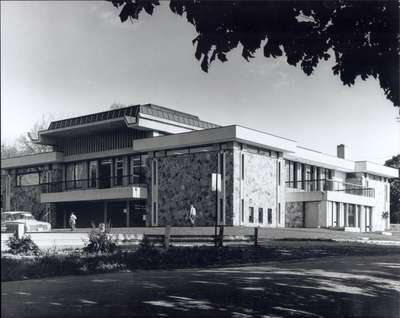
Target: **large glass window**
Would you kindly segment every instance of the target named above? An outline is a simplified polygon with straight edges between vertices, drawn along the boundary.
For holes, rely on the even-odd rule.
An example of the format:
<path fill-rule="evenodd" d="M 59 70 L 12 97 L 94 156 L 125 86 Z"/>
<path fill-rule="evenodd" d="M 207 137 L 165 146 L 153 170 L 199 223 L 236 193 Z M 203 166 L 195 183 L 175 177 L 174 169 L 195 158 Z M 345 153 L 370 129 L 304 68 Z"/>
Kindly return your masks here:
<path fill-rule="evenodd" d="M 145 168 L 145 161 L 147 157 L 143 155 L 135 155 L 130 158 L 130 173 L 131 177 L 130 178 L 130 183 L 143 183 L 143 179 Z"/>
<path fill-rule="evenodd" d="M 258 222 L 262 224 L 263 222 L 263 208 L 259 208 L 258 211 Z"/>
<path fill-rule="evenodd" d="M 65 178 L 65 185 L 67 189 L 73 189 L 75 185 L 75 167 L 74 163 L 71 163 L 66 165 Z"/>
<path fill-rule="evenodd" d="M 114 181 L 114 185 L 121 186 L 119 185 L 123 185 L 124 169 L 124 162 L 122 157 L 119 157 L 115 159 L 115 170 Z"/>
<path fill-rule="evenodd" d="M 97 172 L 98 166 L 97 161 L 94 160 L 89 162 L 89 187 L 97 188 Z"/>
<path fill-rule="evenodd" d="M 352 204 L 349 204 L 348 209 L 348 226 L 350 227 L 354 227 L 356 226 L 355 221 L 356 205 Z"/>
<path fill-rule="evenodd" d="M 267 212 L 268 210 L 268 216 L 267 214 L 268 220 L 268 224 L 272 224 L 272 210 L 273 209 L 269 208 L 268 208 Z"/>
<path fill-rule="evenodd" d="M 75 163 L 75 172 L 76 188 L 82 188 L 86 186 L 87 182 L 87 163 L 85 162 L 77 162 L 79 163 Z"/>
<path fill-rule="evenodd" d="M 249 207 L 249 223 L 253 223 L 254 221 L 254 207 Z"/>
<path fill-rule="evenodd" d="M 27 174 L 18 174 L 17 177 L 17 186 L 24 186 L 39 185 L 40 183 L 40 174 L 38 173 L 29 173 Z"/>

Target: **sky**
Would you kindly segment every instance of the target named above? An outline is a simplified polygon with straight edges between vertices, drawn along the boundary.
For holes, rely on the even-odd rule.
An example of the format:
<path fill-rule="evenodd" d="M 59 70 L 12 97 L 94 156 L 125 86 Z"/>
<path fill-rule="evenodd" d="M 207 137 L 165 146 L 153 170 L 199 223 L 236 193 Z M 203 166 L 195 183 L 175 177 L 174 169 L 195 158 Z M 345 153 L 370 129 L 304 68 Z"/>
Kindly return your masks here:
<path fill-rule="evenodd" d="M 172 13 L 164 1 L 151 17 L 144 12 L 139 21 L 121 23 L 118 16 L 120 11 L 107 2 L 48 1 L 36 2 L 1 1 L 1 142 L 12 144 L 19 135 L 24 134 L 37 122 L 45 118 L 59 119 L 106 110 L 113 102 L 127 105 L 151 103 L 198 115 L 201 119 L 222 125 L 237 124 L 296 140 L 300 145 L 335 155 L 337 144 L 346 143 L 352 160 L 366 160 L 381 163 L 400 152 L 400 122 L 396 121 L 398 110 L 386 98 L 376 79 L 358 80 L 353 87 L 343 86 L 339 78 L 332 74 L 333 61 L 321 62 L 312 76 L 306 76 L 301 69 L 288 65 L 284 57 L 276 59 L 263 57 L 261 50 L 251 62 L 246 62 L 241 56 L 240 47 L 228 55 L 229 62 L 214 61 L 208 73 L 203 72 L 194 56 L 192 40 L 196 35 L 194 27 L 183 18 Z"/>

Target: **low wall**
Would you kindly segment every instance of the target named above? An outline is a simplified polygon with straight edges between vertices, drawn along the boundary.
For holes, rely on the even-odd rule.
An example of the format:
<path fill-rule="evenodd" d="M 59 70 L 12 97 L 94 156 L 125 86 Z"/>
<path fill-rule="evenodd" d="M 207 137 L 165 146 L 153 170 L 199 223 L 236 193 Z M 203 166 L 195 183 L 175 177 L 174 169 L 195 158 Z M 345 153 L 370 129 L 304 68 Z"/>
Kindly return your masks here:
<path fill-rule="evenodd" d="M 38 246 L 41 250 L 51 249 L 80 248 L 84 247 L 85 243 L 87 243 L 89 239 L 88 232 L 33 232 L 31 233 L 27 233 L 31 238 Z M 143 237 L 143 234 L 118 233 L 111 234 L 113 238 L 118 239 L 118 243 L 121 245 L 127 244 L 132 245 L 138 245 Z M 1 251 L 5 251 L 9 248 L 6 243 L 10 236 L 14 235 L 10 233 L 1 233 Z"/>
<path fill-rule="evenodd" d="M 390 230 L 393 231 L 400 232 L 400 224 L 391 224 Z"/>

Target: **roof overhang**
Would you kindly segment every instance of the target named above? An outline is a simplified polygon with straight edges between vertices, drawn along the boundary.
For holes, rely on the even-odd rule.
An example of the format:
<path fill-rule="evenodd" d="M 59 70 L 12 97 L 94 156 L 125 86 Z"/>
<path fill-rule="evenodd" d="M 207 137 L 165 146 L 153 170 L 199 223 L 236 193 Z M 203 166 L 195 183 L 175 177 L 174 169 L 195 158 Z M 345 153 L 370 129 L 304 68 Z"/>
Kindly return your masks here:
<path fill-rule="evenodd" d="M 220 127 L 188 132 L 165 136 L 135 140 L 133 142 L 133 151 L 155 151 L 180 148 L 198 146 L 224 142 L 234 141 L 282 152 L 294 152 L 296 148 L 296 142 L 288 139 L 276 136 L 259 131 L 235 125 Z"/>
<path fill-rule="evenodd" d="M 26 167 L 30 167 L 39 165 L 50 164 L 59 162 L 63 162 L 64 154 L 60 152 L 43 152 L 45 153 L 40 153 L 29 155 L 20 156 L 7 159 L 1 159 L 1 168 L 4 169 L 21 168 Z"/>
<path fill-rule="evenodd" d="M 354 172 L 354 161 L 344 159 L 302 147 L 298 146 L 294 153 L 291 153 L 284 156 L 286 159 L 307 164 L 314 165 L 336 170 L 347 172 Z"/>
<path fill-rule="evenodd" d="M 355 164 L 355 171 L 357 172 L 361 172 L 368 173 L 384 177 L 391 178 L 398 178 L 399 176 L 399 169 L 397 169 L 385 166 L 371 162 L 365 161 L 356 161 Z"/>

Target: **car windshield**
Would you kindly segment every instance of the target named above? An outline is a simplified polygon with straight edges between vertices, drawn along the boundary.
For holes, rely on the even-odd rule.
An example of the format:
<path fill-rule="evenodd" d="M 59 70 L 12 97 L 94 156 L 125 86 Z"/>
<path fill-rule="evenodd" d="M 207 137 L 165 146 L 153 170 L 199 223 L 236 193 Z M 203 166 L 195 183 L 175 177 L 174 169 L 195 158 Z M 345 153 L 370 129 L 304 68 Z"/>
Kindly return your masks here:
<path fill-rule="evenodd" d="M 20 219 L 29 220 L 34 220 L 34 217 L 29 213 L 16 213 L 10 214 L 6 213 L 1 215 L 1 221 L 3 222 L 7 221 L 22 220 Z"/>

